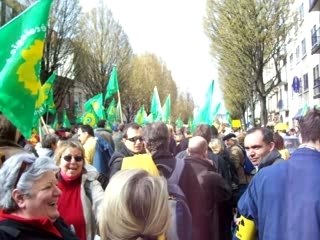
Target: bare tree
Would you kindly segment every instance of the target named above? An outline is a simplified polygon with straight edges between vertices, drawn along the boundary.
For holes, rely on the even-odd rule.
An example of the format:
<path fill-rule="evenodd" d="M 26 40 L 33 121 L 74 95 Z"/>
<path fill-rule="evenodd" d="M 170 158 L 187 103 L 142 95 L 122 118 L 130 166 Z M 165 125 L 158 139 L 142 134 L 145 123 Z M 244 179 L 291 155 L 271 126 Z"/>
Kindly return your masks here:
<path fill-rule="evenodd" d="M 92 96 L 102 92 L 105 94 L 107 84 L 114 64 L 116 64 L 118 68 L 118 77 L 120 88 L 120 90 L 129 73 L 129 64 L 132 53 L 132 49 L 127 36 L 119 23 L 115 21 L 110 10 L 100 1 L 98 6 L 82 16 L 76 46 L 77 48 L 74 61 L 76 72 L 76 79 L 88 96 Z"/>
<path fill-rule="evenodd" d="M 252 96 L 257 96 L 261 105 L 261 123 L 265 125 L 267 121 L 266 96 L 281 83 L 281 71 L 284 64 L 284 60 L 286 56 L 285 47 L 288 41 L 288 35 L 293 25 L 291 20 L 293 19 L 289 10 L 291 0 L 271 0 L 267 1 L 253 0 L 239 0 L 236 5 L 233 0 L 209 0 L 207 3 L 207 17 L 205 23 L 205 28 L 212 44 L 212 52 L 220 61 L 222 57 L 231 56 L 230 62 L 238 62 L 237 67 L 241 66 L 242 71 L 248 71 L 240 81 L 253 92 Z M 238 71 L 238 68 L 232 68 L 231 64 L 226 60 L 219 64 L 230 65 L 222 70 L 229 70 L 223 74 L 227 75 Z M 266 66 L 272 63 L 274 74 L 267 77 L 263 74 Z M 227 77 L 228 80 L 238 81 L 240 79 Z"/>
<path fill-rule="evenodd" d="M 145 106 L 145 110 L 149 113 L 150 107 L 152 94 L 155 86 L 157 87 L 161 103 L 164 104 L 165 99 L 169 93 L 170 94 L 172 106 L 175 105 L 177 97 L 177 89 L 176 84 L 173 79 L 170 72 L 167 68 L 164 62 L 154 54 L 148 53 L 141 55 L 133 57 L 131 63 L 131 71 L 127 81 L 124 84 L 121 92 L 122 94 L 124 113 L 128 121 L 132 121 L 135 115 L 142 104 Z"/>

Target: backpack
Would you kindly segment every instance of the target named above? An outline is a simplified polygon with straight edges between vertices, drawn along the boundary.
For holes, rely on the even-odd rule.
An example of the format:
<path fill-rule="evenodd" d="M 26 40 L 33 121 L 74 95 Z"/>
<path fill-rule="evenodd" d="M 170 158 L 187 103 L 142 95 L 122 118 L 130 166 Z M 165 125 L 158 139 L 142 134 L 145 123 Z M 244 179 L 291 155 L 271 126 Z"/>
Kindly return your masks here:
<path fill-rule="evenodd" d="M 168 230 L 166 234 L 166 239 L 183 240 L 188 240 L 192 238 L 192 218 L 190 210 L 187 204 L 185 196 L 182 190 L 178 185 L 180 178 L 184 168 L 185 162 L 184 160 L 176 160 L 176 165 L 171 175 L 167 180 L 169 196 L 169 205 L 171 214 L 170 225 Z M 151 175 L 156 176 L 160 176 L 158 168 L 160 166 L 166 169 L 170 167 L 160 164 L 155 164 L 150 154 L 140 154 L 130 157 L 124 157 L 122 163 L 121 170 L 125 169 L 129 169 L 140 168 L 148 171 Z"/>
<path fill-rule="evenodd" d="M 171 224 L 167 233 L 168 239 L 187 240 L 192 239 L 192 216 L 186 200 L 186 198 L 183 192 L 178 184 L 184 168 L 185 164 L 185 159 L 176 159 L 176 164 L 171 176 L 167 179 L 169 196 L 169 205 L 172 213 L 171 220 L 174 224 Z"/>
<path fill-rule="evenodd" d="M 254 166 L 247 155 L 246 150 L 240 145 L 238 145 L 242 151 L 244 156 L 243 167 L 244 171 L 246 175 L 253 175 L 253 170 L 255 170 L 255 167 Z"/>
<path fill-rule="evenodd" d="M 231 160 L 230 157 L 229 152 L 225 149 L 220 156 L 222 158 L 220 161 L 222 160 L 223 161 L 223 170 L 222 177 L 226 180 L 228 184 L 231 188 L 233 190 L 237 190 L 239 187 L 239 177 L 236 169 L 234 164 Z M 220 162 L 218 163 L 221 165 L 220 163 Z"/>
<path fill-rule="evenodd" d="M 114 150 L 110 143 L 103 138 L 102 136 L 98 135 L 97 134 L 96 141 L 96 145 L 94 157 L 92 165 L 96 168 L 99 173 L 98 181 L 100 182 L 104 190 L 107 185 L 109 181 L 109 178 L 108 178 L 110 170 L 109 163 L 111 157 L 114 151 Z"/>

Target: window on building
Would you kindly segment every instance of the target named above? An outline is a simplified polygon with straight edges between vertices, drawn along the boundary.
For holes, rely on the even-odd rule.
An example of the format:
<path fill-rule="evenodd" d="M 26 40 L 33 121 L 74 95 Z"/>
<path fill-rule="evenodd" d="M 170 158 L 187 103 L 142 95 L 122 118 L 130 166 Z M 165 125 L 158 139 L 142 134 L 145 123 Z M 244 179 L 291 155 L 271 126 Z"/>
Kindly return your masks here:
<path fill-rule="evenodd" d="M 300 23 L 302 23 L 304 19 L 304 5 L 302 2 L 299 8 L 299 19 Z"/>
<path fill-rule="evenodd" d="M 313 69 L 314 86 L 315 87 L 320 85 L 319 72 L 319 65 L 316 65 Z"/>
<path fill-rule="evenodd" d="M 302 91 L 302 78 L 299 78 L 299 87 L 300 85 L 299 92 L 301 95 Z"/>
<path fill-rule="evenodd" d="M 289 59 L 290 63 L 290 67 L 294 66 L 293 65 L 293 60 L 294 56 L 293 58 L 293 52 L 290 56 L 290 61 Z"/>
<path fill-rule="evenodd" d="M 305 55 L 306 56 L 307 53 L 306 48 L 306 41 L 304 38 L 301 43 L 302 59 Z"/>
<path fill-rule="evenodd" d="M 312 45 L 311 43 L 312 47 L 317 44 L 317 34 L 316 25 L 314 25 L 311 30 L 311 39 Z"/>
<path fill-rule="evenodd" d="M 303 83 L 304 91 L 308 90 L 309 86 L 308 85 L 308 73 L 307 73 L 303 75 Z"/>
<path fill-rule="evenodd" d="M 297 46 L 296 51 L 296 61 L 298 62 L 300 58 L 300 46 Z"/>

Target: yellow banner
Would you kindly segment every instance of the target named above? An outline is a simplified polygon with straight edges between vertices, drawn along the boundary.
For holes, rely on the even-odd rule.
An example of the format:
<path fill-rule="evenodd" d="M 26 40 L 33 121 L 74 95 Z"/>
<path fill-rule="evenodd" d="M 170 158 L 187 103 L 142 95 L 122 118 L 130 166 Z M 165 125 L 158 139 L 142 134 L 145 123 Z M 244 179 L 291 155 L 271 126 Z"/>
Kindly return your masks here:
<path fill-rule="evenodd" d="M 234 119 L 236 120 L 232 120 L 232 127 L 235 128 L 241 128 L 241 123 L 240 119 Z"/>

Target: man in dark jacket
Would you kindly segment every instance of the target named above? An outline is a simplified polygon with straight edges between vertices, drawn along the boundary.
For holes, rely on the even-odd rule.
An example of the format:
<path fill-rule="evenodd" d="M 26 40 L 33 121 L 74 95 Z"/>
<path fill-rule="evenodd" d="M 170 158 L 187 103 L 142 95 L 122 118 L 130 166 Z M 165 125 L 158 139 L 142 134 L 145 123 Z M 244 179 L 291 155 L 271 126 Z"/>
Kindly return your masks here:
<path fill-rule="evenodd" d="M 228 200 L 231 196 L 231 189 L 225 180 L 217 173 L 216 173 L 211 161 L 207 157 L 207 153 L 208 145 L 205 139 L 199 136 L 195 136 L 189 140 L 188 149 L 188 156 L 185 157 L 186 167 L 184 174 L 184 178 L 182 175 L 182 186 L 186 184 L 185 193 L 189 201 L 189 207 L 192 215 L 193 227 L 193 239 L 209 240 L 212 239 L 219 239 L 219 231 L 221 218 L 223 218 L 225 214 L 221 212 L 219 213 L 218 209 L 221 202 Z M 196 175 L 197 181 L 192 186 L 186 176 L 191 172 L 192 172 Z"/>
<path fill-rule="evenodd" d="M 118 151 L 114 152 L 111 158 L 109 163 L 110 165 L 110 175 L 109 173 L 110 178 L 118 171 L 121 169 L 122 161 L 124 157 L 128 157 L 137 154 L 145 153 L 145 149 L 142 134 L 142 127 L 139 125 L 135 123 L 130 123 L 125 126 L 125 127 L 123 131 L 123 138 L 122 140 L 124 144 Z"/>
<path fill-rule="evenodd" d="M 311 110 L 303 117 L 299 121 L 299 128 L 301 132 L 302 145 L 293 153 L 290 159 L 264 168 L 259 171 L 252 180 L 248 188 L 239 201 L 238 206 L 241 215 L 235 239 L 260 239 L 267 240 L 290 239 L 319 239 L 320 233 L 320 210 L 319 206 L 320 198 L 320 177 L 319 173 L 320 169 L 320 110 L 315 108 Z M 247 233 L 251 233 L 249 237 Z"/>
<path fill-rule="evenodd" d="M 208 201 L 222 201 L 229 198 L 232 195 L 228 186 L 220 176 L 213 171 L 213 166 L 209 160 L 202 160 L 207 162 L 202 162 L 189 160 L 179 159 L 176 160 L 169 150 L 169 132 L 167 126 L 161 122 L 155 122 L 145 126 L 143 130 L 143 135 L 145 142 L 147 151 L 151 153 L 152 157 L 160 172 L 167 180 L 171 175 L 175 167 L 177 161 L 186 161 L 178 185 L 184 193 L 193 218 L 192 223 L 192 239 L 196 240 L 201 239 L 211 239 L 208 230 L 208 223 L 203 223 L 206 221 L 212 216 L 211 212 L 207 212 L 208 216 L 204 218 L 205 211 L 213 208 Z M 197 211 L 205 204 L 209 205 L 204 207 L 204 211 Z M 209 195 L 211 200 L 205 200 Z M 209 168 L 211 173 L 206 174 Z M 205 172 L 206 176 L 202 176 Z M 203 232 L 203 228 L 207 229 Z M 207 145 L 204 146 L 207 150 Z"/>
<path fill-rule="evenodd" d="M 97 136 L 101 136 L 104 139 L 111 145 L 113 150 L 115 149 L 115 145 L 112 136 L 112 132 L 108 131 L 108 129 L 106 129 L 106 120 L 99 120 L 97 124 L 97 128 L 94 129 L 94 134 L 97 138 Z"/>

